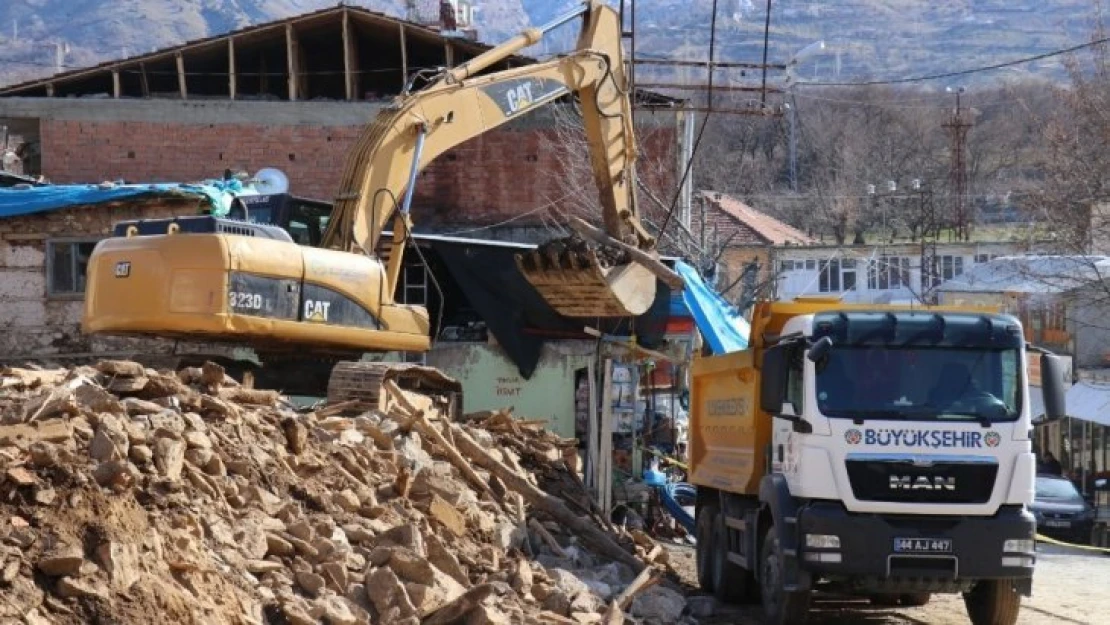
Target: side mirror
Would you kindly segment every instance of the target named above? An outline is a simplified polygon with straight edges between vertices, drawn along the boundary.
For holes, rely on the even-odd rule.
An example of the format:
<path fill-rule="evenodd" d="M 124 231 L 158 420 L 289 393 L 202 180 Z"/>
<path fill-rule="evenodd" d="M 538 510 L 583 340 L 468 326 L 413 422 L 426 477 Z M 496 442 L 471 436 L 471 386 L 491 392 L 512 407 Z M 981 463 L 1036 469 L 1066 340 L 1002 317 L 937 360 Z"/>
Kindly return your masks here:
<path fill-rule="evenodd" d="M 760 404 L 761 410 L 772 415 L 779 415 L 782 411 L 782 407 L 785 400 L 788 368 L 787 367 L 787 348 L 783 345 L 778 345 L 767 349 L 764 353 L 761 371 L 760 398 Z"/>
<path fill-rule="evenodd" d="M 820 362 L 826 356 L 833 345 L 832 339 L 825 335 L 812 345 L 807 351 L 807 358 L 812 362 Z"/>
<path fill-rule="evenodd" d="M 1042 422 L 1050 422 L 1066 416 L 1065 384 L 1062 366 L 1058 357 L 1053 354 L 1041 353 L 1041 378 L 1043 401 L 1045 409 L 1045 416 Z"/>

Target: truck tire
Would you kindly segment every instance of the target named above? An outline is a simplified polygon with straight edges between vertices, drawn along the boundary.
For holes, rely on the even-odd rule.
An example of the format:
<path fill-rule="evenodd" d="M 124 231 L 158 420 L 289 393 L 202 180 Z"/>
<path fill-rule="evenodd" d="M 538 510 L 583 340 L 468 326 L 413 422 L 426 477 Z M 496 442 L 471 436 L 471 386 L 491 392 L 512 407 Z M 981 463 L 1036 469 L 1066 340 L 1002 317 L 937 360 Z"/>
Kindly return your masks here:
<path fill-rule="evenodd" d="M 760 570 L 761 596 L 766 623 L 770 625 L 804 625 L 808 620 L 811 598 L 810 592 L 788 592 L 783 588 L 784 580 L 782 566 L 783 555 L 776 528 L 773 524 L 767 530 L 763 538 L 760 554 Z"/>
<path fill-rule="evenodd" d="M 1014 625 L 1017 620 L 1020 608 L 1021 596 L 1009 580 L 984 580 L 977 583 L 971 591 L 964 594 L 965 605 L 972 625 Z"/>
<path fill-rule="evenodd" d="M 750 579 L 748 571 L 728 560 L 728 551 L 727 528 L 724 514 L 716 514 L 713 523 L 714 534 L 712 558 L 712 582 L 714 595 L 716 599 L 722 602 L 735 604 L 745 602 L 751 595 Z"/>
<path fill-rule="evenodd" d="M 697 509 L 695 521 L 696 557 L 696 566 L 698 582 L 700 589 L 705 592 L 713 592 L 713 564 L 716 548 L 714 532 L 715 524 L 718 514 L 717 505 L 706 505 Z"/>

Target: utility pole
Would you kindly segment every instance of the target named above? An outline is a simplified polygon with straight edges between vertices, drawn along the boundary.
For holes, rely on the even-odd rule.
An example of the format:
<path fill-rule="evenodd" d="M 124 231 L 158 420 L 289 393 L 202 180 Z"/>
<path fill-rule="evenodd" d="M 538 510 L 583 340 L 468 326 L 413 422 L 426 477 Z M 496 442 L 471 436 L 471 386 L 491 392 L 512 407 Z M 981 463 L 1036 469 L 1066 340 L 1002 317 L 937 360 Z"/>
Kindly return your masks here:
<path fill-rule="evenodd" d="M 954 194 L 953 211 L 955 234 L 956 240 L 970 240 L 970 226 L 967 214 L 966 198 L 967 192 L 966 165 L 965 153 L 967 133 L 972 124 L 964 118 L 959 96 L 966 90 L 962 85 L 958 87 L 948 87 L 945 91 L 956 94 L 956 107 L 953 115 L 942 126 L 951 132 L 951 161 L 950 178 Z"/>

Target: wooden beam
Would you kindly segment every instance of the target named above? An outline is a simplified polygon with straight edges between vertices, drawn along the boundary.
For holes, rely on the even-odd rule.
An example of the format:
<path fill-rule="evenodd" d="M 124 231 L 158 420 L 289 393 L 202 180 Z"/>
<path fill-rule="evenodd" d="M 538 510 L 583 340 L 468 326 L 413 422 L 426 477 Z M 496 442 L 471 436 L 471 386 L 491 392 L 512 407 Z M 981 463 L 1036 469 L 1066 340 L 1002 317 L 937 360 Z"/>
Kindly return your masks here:
<path fill-rule="evenodd" d="M 113 97 L 118 100 L 121 96 L 121 89 L 120 74 L 118 69 L 113 69 L 111 73 L 112 73 L 113 88 Z"/>
<path fill-rule="evenodd" d="M 145 63 L 140 61 L 139 65 L 140 69 L 141 90 L 143 98 L 150 98 L 150 91 L 148 78 Z"/>
<path fill-rule="evenodd" d="M 344 69 L 346 100 L 351 101 L 359 99 L 359 87 L 357 41 L 357 34 L 352 23 L 349 10 L 344 9 L 343 15 L 342 28 L 344 55 Z"/>
<path fill-rule="evenodd" d="M 228 78 L 229 96 L 231 100 L 237 99 L 237 86 L 236 57 L 235 42 L 234 37 L 228 37 Z"/>
<path fill-rule="evenodd" d="M 177 72 L 180 94 L 183 100 L 187 99 L 187 89 L 186 78 L 183 55 L 179 52 L 176 55 Z"/>
<path fill-rule="evenodd" d="M 454 68 L 454 48 L 453 44 L 449 41 L 445 41 L 444 43 L 445 63 L 447 68 Z"/>
<path fill-rule="evenodd" d="M 299 72 L 299 66 L 297 48 L 298 46 L 292 24 L 286 24 L 287 59 L 288 83 L 288 97 L 290 101 L 296 101 L 298 97 L 297 84 L 298 86 L 297 76 Z"/>
<path fill-rule="evenodd" d="M 404 24 L 400 22 L 399 27 L 402 64 L 402 74 L 401 89 L 404 90 L 407 84 L 408 74 L 408 60 L 407 55 L 406 32 Z"/>

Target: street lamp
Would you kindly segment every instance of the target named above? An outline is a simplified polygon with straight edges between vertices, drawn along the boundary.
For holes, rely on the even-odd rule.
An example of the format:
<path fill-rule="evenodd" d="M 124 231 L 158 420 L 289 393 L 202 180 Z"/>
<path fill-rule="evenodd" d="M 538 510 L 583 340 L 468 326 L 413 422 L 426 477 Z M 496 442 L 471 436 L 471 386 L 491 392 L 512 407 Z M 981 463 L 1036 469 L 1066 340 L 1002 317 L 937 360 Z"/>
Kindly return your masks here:
<path fill-rule="evenodd" d="M 792 95 L 795 82 L 795 68 L 803 61 L 819 54 L 825 50 L 826 46 L 823 39 L 810 44 L 797 52 L 786 64 L 786 86 Z M 796 135 L 795 130 L 796 107 L 792 103 L 788 103 L 784 106 L 790 111 L 789 121 L 790 125 L 789 149 L 790 171 L 790 185 L 792 193 L 797 193 Z"/>

